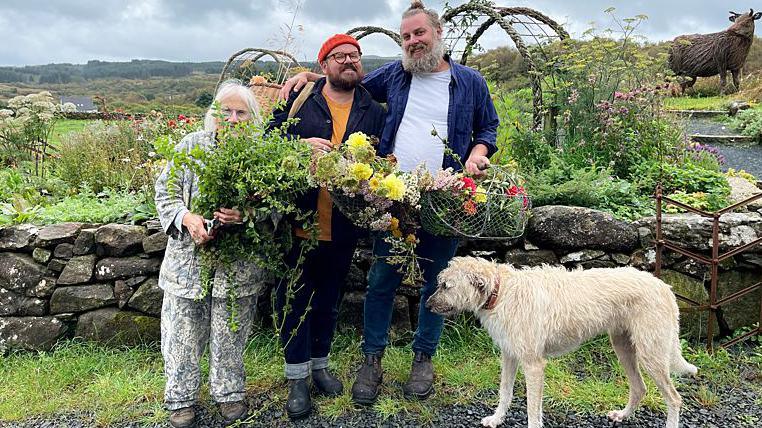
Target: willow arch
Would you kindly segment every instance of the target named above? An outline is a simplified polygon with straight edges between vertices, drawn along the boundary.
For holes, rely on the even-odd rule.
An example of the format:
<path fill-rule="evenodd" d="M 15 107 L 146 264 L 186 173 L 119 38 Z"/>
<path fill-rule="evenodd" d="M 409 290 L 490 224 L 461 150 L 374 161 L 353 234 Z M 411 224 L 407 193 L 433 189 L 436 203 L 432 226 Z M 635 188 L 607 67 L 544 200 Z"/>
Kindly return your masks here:
<path fill-rule="evenodd" d="M 401 46 L 401 38 L 399 34 L 395 32 L 381 27 L 371 26 L 362 26 L 353 28 L 345 33 L 354 37 L 359 40 L 369 35 L 374 34 L 382 34 L 387 36 L 393 40 L 398 46 Z"/>
<path fill-rule="evenodd" d="M 441 18 L 445 25 L 452 28 L 459 17 L 476 21 L 480 18 L 487 18 L 477 26 L 475 31 L 465 37 L 465 46 L 460 59 L 461 64 L 466 64 L 469 56 L 481 36 L 496 23 L 510 37 L 523 59 L 527 67 L 533 96 L 533 127 L 538 128 L 542 125 L 543 117 L 543 96 L 542 91 L 543 77 L 524 38 L 531 37 L 535 46 L 542 48 L 543 42 L 568 39 L 569 35 L 555 20 L 533 9 L 524 7 L 502 7 L 496 6 L 490 2 L 472 1 L 445 11 Z M 525 34 L 520 33 L 517 29 L 518 24 L 524 27 Z"/>
<path fill-rule="evenodd" d="M 272 50 L 260 48 L 245 48 L 231 55 L 224 66 L 217 83 L 215 87 L 215 93 L 220 84 L 225 80 L 235 77 L 233 73 L 239 73 L 248 68 L 259 60 L 267 56 L 271 58 L 278 64 L 279 68 L 289 68 L 295 66 L 301 66 L 293 55 L 287 52 L 278 50 Z"/>

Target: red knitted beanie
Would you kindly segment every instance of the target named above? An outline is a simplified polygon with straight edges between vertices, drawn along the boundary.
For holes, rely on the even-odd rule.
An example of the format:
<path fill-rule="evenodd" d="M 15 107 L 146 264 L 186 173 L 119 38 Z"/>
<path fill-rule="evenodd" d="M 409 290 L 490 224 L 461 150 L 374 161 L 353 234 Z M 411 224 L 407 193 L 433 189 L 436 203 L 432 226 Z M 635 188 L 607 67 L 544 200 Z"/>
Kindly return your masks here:
<path fill-rule="evenodd" d="M 361 53 L 361 49 L 358 41 L 353 37 L 349 35 L 345 34 L 336 34 L 324 42 L 318 54 L 318 62 L 324 61 L 328 54 L 336 47 L 343 44 L 351 44 L 355 46 Z"/>

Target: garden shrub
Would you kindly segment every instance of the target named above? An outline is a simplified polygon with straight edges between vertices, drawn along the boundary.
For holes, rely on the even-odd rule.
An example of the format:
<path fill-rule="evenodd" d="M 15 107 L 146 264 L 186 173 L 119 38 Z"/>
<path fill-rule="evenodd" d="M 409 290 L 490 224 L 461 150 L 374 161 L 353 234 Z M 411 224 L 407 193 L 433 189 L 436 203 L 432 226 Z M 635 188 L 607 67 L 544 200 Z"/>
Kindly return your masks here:
<path fill-rule="evenodd" d="M 153 184 L 154 178 L 147 164 L 152 146 L 152 141 L 139 140 L 137 130 L 128 122 L 107 122 L 97 121 L 85 127 L 81 132 L 71 133 L 63 137 L 59 146 L 59 157 L 56 162 L 55 171 L 60 178 L 74 188 L 81 188 L 87 185 L 96 193 L 106 188 L 125 190 L 135 190 Z"/>
<path fill-rule="evenodd" d="M 755 138 L 758 141 L 762 141 L 762 111 L 752 109 L 740 110 L 730 122 L 730 126 L 739 130 L 741 134 Z"/>
<path fill-rule="evenodd" d="M 619 218 L 633 220 L 653 213 L 653 204 L 647 196 L 639 192 L 636 186 L 626 180 L 620 179 L 612 175 L 610 170 L 592 165 L 588 167 L 578 167 L 566 162 L 561 156 L 553 155 L 547 168 L 541 169 L 527 176 L 527 190 L 532 199 L 534 206 L 553 205 L 563 205 L 587 207 L 609 212 Z"/>

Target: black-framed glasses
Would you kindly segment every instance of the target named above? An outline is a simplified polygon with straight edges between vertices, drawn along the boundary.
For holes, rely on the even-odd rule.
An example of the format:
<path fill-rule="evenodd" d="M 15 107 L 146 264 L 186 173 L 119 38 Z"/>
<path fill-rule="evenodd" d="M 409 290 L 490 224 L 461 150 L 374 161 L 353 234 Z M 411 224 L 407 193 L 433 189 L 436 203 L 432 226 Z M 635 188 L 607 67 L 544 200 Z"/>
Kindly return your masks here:
<path fill-rule="evenodd" d="M 329 59 L 333 57 L 336 62 L 340 64 L 344 64 L 348 58 L 352 62 L 358 62 L 360 59 L 362 54 L 359 52 L 354 52 L 347 54 L 342 52 L 338 52 L 327 56 L 326 59 Z"/>

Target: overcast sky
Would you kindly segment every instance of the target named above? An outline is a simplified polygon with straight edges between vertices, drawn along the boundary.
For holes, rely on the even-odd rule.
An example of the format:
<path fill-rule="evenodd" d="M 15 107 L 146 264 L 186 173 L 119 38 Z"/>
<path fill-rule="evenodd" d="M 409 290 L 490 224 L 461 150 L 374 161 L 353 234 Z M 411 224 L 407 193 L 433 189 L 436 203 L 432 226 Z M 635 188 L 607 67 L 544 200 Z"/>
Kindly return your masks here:
<path fill-rule="evenodd" d="M 287 26 L 293 22 L 295 42 L 287 48 L 301 60 L 313 60 L 323 40 L 333 34 L 361 25 L 375 25 L 398 31 L 400 15 L 409 4 L 408 0 L 129 0 L 0 0 L 0 65 L 23 65 L 57 63 L 83 63 L 91 59 L 122 61 L 136 58 L 178 61 L 195 61 L 226 60 L 233 52 L 248 47 L 283 49 Z M 671 39 L 680 34 L 719 31 L 729 26 L 728 10 L 747 11 L 755 2 L 732 0 L 651 0 L 647 1 L 627 0 L 513 0 L 494 2 L 503 6 L 529 6 L 561 22 L 573 36 L 578 36 L 594 22 L 598 28 L 610 28 L 613 22 L 603 11 L 610 6 L 616 8 L 616 15 L 621 18 L 643 14 L 649 17 L 638 31 L 653 41 Z M 400 50 L 387 36 L 375 35 L 362 39 L 363 53 L 387 56 L 396 56 Z M 486 49 L 511 43 L 496 25 L 479 41 Z M 429 0 L 426 4 L 441 11 L 445 1 Z M 465 1 L 451 0 L 450 4 L 460 4 Z"/>

